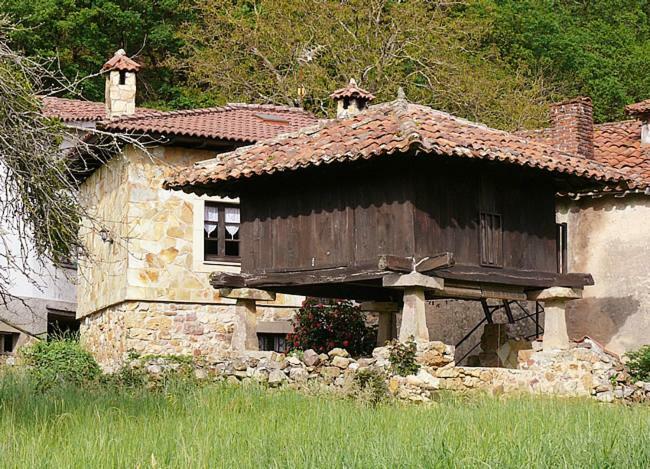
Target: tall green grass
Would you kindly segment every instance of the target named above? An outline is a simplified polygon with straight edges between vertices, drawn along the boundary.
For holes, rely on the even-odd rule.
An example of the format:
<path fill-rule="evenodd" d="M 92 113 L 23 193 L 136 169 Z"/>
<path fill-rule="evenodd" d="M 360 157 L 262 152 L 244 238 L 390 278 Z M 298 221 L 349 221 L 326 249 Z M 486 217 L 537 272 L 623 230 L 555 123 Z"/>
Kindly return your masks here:
<path fill-rule="evenodd" d="M 390 404 L 372 408 L 355 401 L 305 396 L 288 390 L 271 392 L 253 387 L 231 387 L 224 385 L 180 386 L 165 393 L 154 393 L 143 390 L 125 391 L 108 386 L 87 389 L 58 387 L 43 393 L 36 392 L 25 378 L 9 374 L 0 377 L 0 467 L 58 468 L 115 467 L 329 467 L 590 467 L 650 467 L 650 407 L 605 405 L 583 400 L 560 400 L 537 398 L 446 397 L 433 407 Z"/>

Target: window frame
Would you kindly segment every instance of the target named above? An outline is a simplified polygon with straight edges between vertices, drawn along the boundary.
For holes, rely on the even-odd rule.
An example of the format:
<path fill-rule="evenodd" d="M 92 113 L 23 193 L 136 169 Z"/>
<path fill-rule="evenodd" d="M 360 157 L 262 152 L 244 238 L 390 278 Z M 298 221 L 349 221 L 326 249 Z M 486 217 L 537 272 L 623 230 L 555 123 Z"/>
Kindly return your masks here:
<path fill-rule="evenodd" d="M 238 247 L 238 256 L 226 255 L 226 225 L 232 225 L 232 223 L 226 223 L 225 216 L 225 208 L 236 208 L 240 210 L 239 204 L 206 200 L 204 203 L 202 232 L 203 232 L 202 242 L 203 254 L 203 262 L 220 262 L 241 263 L 241 239 L 236 240 Z M 218 254 L 206 254 L 206 241 L 216 241 L 207 236 L 205 228 L 206 224 L 209 220 L 206 220 L 205 211 L 208 206 L 217 207 L 218 211 L 217 229 L 218 235 L 217 240 L 217 248 Z M 240 217 L 239 228 L 239 235 L 241 232 L 241 219 Z M 240 215 L 241 218 L 241 210 Z"/>
<path fill-rule="evenodd" d="M 500 213 L 485 211 L 479 211 L 479 262 L 482 267 L 500 268 L 504 268 L 503 241 L 503 219 Z"/>

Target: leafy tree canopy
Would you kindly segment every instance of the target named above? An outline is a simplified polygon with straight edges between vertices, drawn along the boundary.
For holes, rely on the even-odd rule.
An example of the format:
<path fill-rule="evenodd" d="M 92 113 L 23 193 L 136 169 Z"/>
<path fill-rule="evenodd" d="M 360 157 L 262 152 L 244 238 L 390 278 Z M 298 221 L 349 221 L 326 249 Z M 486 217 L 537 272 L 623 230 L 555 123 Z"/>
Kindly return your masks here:
<path fill-rule="evenodd" d="M 179 94 L 175 84 L 181 79 L 162 63 L 167 56 L 177 53 L 182 43 L 176 34 L 179 23 L 191 19 L 191 10 L 185 0 L 0 0 L 0 10 L 21 26 L 11 34 L 12 43 L 29 55 L 42 58 L 59 57 L 61 71 L 70 79 L 89 76 L 98 72 L 103 64 L 118 48 L 124 48 L 129 55 L 138 54 L 137 58 L 145 67 L 141 74 L 139 98 L 144 102 L 156 104 L 162 107 L 173 105 Z M 104 100 L 104 82 L 99 79 L 87 79 L 79 89 L 88 100 Z"/>
<path fill-rule="evenodd" d="M 650 0 L 469 0 L 454 2 L 423 0 L 71 0 L 0 0 L 0 8 L 23 26 L 12 34 L 13 42 L 29 55 L 44 57 L 59 56 L 62 70 L 70 78 L 96 73 L 107 58 L 121 46 L 146 65 L 140 77 L 140 104 L 165 108 L 187 108 L 236 101 L 300 103 L 321 114 L 332 111 L 327 94 L 353 76 L 382 100 L 393 98 L 398 86 L 404 86 L 410 99 L 503 128 L 535 127 L 544 124 L 546 104 L 552 100 L 584 94 L 593 97 L 597 122 L 623 118 L 623 105 L 650 97 L 650 78 L 643 73 L 650 60 Z M 102 100 L 102 79 L 84 81 L 82 90 L 87 99 Z"/>

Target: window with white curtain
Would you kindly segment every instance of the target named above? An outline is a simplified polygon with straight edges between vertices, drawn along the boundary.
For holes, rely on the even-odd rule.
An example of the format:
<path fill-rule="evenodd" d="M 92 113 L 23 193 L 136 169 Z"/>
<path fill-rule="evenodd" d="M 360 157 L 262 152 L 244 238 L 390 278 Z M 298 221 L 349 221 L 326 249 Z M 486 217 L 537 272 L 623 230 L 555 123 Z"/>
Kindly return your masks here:
<path fill-rule="evenodd" d="M 239 207 L 234 205 L 210 202 L 206 202 L 204 213 L 204 260 L 224 260 L 235 261 L 239 260 L 240 254 L 239 236 L 240 234 L 240 211 Z"/>

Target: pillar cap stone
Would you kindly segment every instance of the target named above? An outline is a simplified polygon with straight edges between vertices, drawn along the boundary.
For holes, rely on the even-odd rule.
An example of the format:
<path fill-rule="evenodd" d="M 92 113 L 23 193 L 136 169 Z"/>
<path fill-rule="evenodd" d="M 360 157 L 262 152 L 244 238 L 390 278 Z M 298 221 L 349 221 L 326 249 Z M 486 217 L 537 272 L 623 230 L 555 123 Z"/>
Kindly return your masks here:
<path fill-rule="evenodd" d="M 235 299 L 243 299 L 263 301 L 274 301 L 277 295 L 273 292 L 269 292 L 265 290 L 250 288 L 222 288 L 218 290 L 221 297 Z"/>
<path fill-rule="evenodd" d="M 559 299 L 570 300 L 582 298 L 582 289 L 562 287 L 551 287 L 546 289 L 528 292 L 528 299 L 533 301 L 561 300 Z"/>
<path fill-rule="evenodd" d="M 416 272 L 412 272 L 407 274 L 390 274 L 383 277 L 382 284 L 385 287 L 401 287 L 405 288 L 416 287 L 420 287 L 424 289 L 435 290 L 442 290 L 444 287 L 444 279 L 426 275 Z"/>

